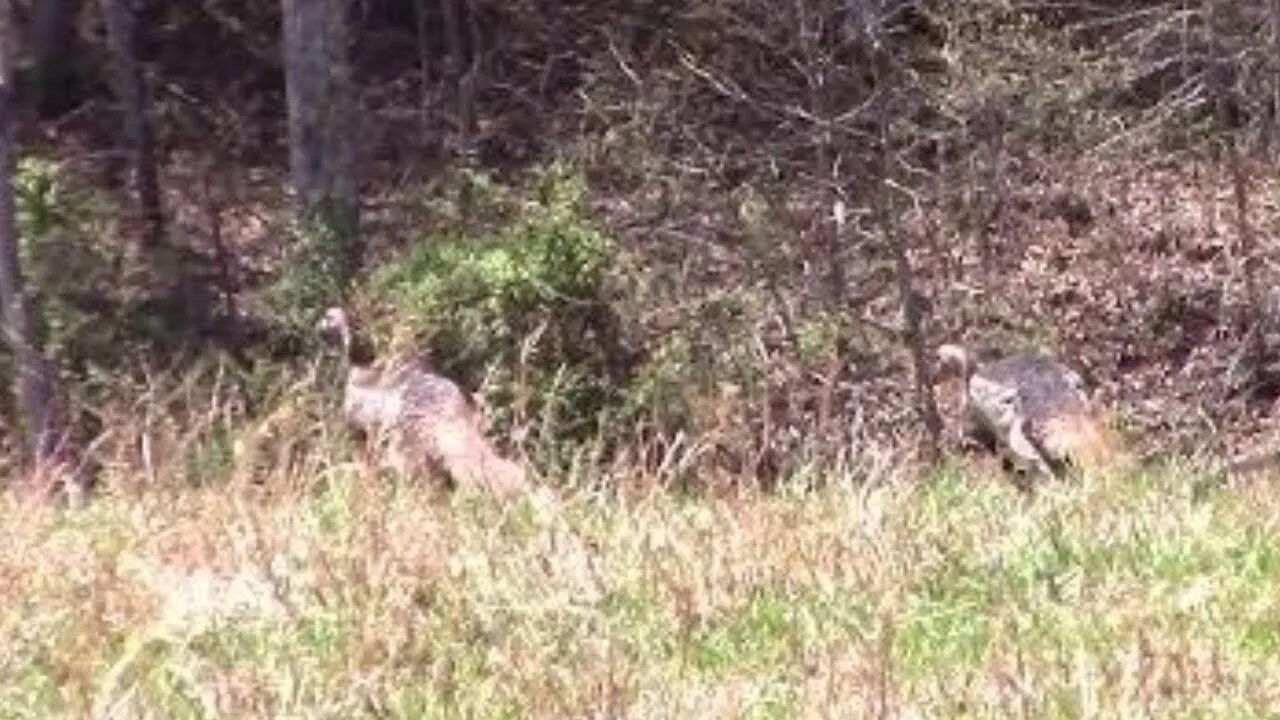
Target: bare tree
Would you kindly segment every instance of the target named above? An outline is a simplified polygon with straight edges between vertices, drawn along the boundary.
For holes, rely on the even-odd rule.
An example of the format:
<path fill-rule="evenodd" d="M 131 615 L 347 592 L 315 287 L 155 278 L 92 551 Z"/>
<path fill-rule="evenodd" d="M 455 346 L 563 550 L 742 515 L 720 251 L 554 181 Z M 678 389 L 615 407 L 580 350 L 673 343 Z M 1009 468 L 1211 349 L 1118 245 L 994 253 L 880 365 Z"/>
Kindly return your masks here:
<path fill-rule="evenodd" d="M 459 148 L 465 157 L 473 153 L 472 141 L 475 122 L 474 100 L 476 76 L 476 49 L 474 45 L 474 34 L 468 31 L 474 21 L 469 0 L 440 0 L 448 49 L 446 64 L 446 78 L 457 98 L 456 121 Z"/>
<path fill-rule="evenodd" d="M 796 230 L 785 248 L 746 246 L 746 251 L 768 253 L 751 265 L 766 268 L 769 284 L 789 296 L 784 304 L 822 315 L 832 333 L 825 367 L 806 371 L 784 394 L 801 400 L 788 412 L 790 424 L 810 415 L 827 450 L 846 443 L 841 413 L 858 418 L 870 395 L 862 381 L 874 375 L 864 349 L 889 336 L 906 344 L 912 359 L 910 375 L 897 380 L 914 397 L 928 441 L 927 454 L 935 455 L 940 426 L 929 383 L 925 289 L 913 276 L 910 245 L 921 233 L 907 230 L 893 212 L 891 179 L 910 191 L 924 176 L 898 169 L 897 155 L 915 152 L 908 125 L 935 117 L 929 99 L 906 85 L 909 78 L 928 73 L 938 30 L 930 17 L 905 0 L 869 0 L 857 3 L 799 0 L 784 3 L 736 0 L 715 5 L 699 26 L 703 32 L 683 34 L 674 40 L 677 60 L 693 81 L 683 105 L 700 108 L 700 118 L 682 117 L 673 132 L 690 148 L 706 148 L 704 172 L 730 186 L 777 187 L 778 226 Z M 896 324 L 886 315 L 895 305 L 904 321 Z"/>
<path fill-rule="evenodd" d="M 282 0 L 284 49 L 288 106 L 291 174 L 304 238 L 311 243 L 306 261 L 315 264 L 326 280 L 345 285 L 360 263 L 361 248 L 358 243 L 357 104 L 349 56 L 351 33 L 349 19 L 350 0 Z"/>
<path fill-rule="evenodd" d="M 928 316 L 927 300 L 916 287 L 915 271 L 910 261 L 908 236 L 899 230 L 897 238 L 890 216 L 893 210 L 887 198 L 880 200 L 876 215 L 882 238 L 892 255 L 902 317 L 901 338 L 911 360 L 911 373 L 917 415 L 925 432 L 925 461 L 931 465 L 939 461 L 942 436 L 942 422 L 933 390 L 933 369 L 930 362 L 931 356 L 926 347 L 927 335 L 925 327 Z"/>
<path fill-rule="evenodd" d="M 113 90 L 120 102 L 124 136 L 129 147 L 131 172 L 139 215 L 144 225 L 142 244 L 145 249 L 155 249 L 163 242 L 164 224 L 157 167 L 154 131 L 150 116 L 150 100 L 147 85 L 137 53 L 138 38 L 136 0 L 100 0 L 107 27 L 112 67 Z"/>
<path fill-rule="evenodd" d="M 32 320 L 32 311 L 24 289 L 19 257 L 19 237 L 16 219 L 13 180 L 15 169 L 15 114 L 13 85 L 15 26 L 11 0 L 0 0 L 0 310 L 4 342 L 11 352 L 16 370 L 13 389 L 19 403 L 33 456 L 38 466 L 53 458 L 60 444 L 61 432 L 54 411 L 54 388 L 51 368 L 39 349 Z"/>

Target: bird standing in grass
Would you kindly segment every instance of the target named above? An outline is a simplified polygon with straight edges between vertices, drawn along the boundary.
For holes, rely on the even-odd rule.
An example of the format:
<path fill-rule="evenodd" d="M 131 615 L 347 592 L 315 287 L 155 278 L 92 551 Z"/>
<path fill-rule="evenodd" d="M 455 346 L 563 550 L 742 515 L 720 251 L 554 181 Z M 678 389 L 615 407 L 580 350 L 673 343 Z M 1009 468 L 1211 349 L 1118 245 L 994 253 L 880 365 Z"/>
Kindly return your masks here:
<path fill-rule="evenodd" d="M 938 359 L 942 374 L 959 377 L 965 386 L 962 419 L 965 435 L 991 451 L 1006 455 L 1018 469 L 1029 469 L 1051 477 L 1060 477 L 1072 465 L 1090 473 L 1117 459 L 1118 443 L 1089 398 L 1082 377 L 1072 369 L 1051 358 L 1032 354 L 1020 354 L 981 363 L 966 348 L 948 343 L 938 349 Z"/>
<path fill-rule="evenodd" d="M 345 421 L 364 434 L 368 443 L 387 446 L 393 464 L 408 474 L 427 469 L 440 469 L 457 484 L 477 486 L 501 497 L 527 491 L 529 482 L 524 466 L 501 456 L 482 430 L 483 417 L 471 398 L 452 381 L 430 371 L 420 359 L 402 356 L 379 362 L 368 340 L 354 331 L 346 310 L 335 307 L 327 309 L 317 328 L 325 336 L 340 343 L 348 365 L 342 409 Z"/>

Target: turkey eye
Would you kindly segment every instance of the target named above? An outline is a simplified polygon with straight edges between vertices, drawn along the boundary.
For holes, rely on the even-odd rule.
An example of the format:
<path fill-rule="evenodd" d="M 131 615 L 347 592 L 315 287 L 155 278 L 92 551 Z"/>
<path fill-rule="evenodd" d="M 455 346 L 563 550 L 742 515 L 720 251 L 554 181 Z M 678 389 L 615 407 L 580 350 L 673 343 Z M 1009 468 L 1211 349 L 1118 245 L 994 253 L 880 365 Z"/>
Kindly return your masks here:
<path fill-rule="evenodd" d="M 1008 409 L 1014 409 L 1017 403 L 1018 395 L 1017 390 L 1009 390 L 998 395 L 998 401 L 1001 406 Z"/>

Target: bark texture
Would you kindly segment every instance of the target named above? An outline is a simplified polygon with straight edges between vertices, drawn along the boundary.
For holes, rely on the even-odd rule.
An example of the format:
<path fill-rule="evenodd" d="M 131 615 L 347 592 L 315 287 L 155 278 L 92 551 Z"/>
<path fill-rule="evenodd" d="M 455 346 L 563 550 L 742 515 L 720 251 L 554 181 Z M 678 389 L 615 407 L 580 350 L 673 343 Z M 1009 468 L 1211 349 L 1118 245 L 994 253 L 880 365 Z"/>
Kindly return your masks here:
<path fill-rule="evenodd" d="M 84 0 L 38 0 L 33 7 L 30 34 L 31 77 L 29 86 L 35 106 L 44 114 L 52 114 L 69 108 L 74 101 L 74 65 L 72 61 L 76 19 L 85 4 Z"/>
<path fill-rule="evenodd" d="M 151 99 L 137 51 L 138 36 L 136 0 L 100 0 L 107 28 L 111 60 L 111 78 L 113 90 L 121 104 L 123 134 L 128 145 L 131 177 L 139 214 L 143 224 L 142 244 L 145 249 L 154 249 L 162 243 L 164 235 L 164 221 L 157 166 L 155 136 L 151 119 Z"/>
<path fill-rule="evenodd" d="M 301 227 L 318 245 L 310 249 L 323 264 L 322 269 L 344 285 L 359 266 L 358 223 L 358 151 L 357 104 L 350 60 L 351 31 L 348 15 L 351 0 L 282 0 L 291 171 Z"/>
<path fill-rule="evenodd" d="M 38 346 L 31 305 L 25 291 L 21 267 L 13 181 L 17 151 L 15 138 L 14 67 L 15 27 L 11 0 L 0 0 L 0 311 L 0 330 L 16 371 L 12 381 L 29 447 L 37 469 L 48 464 L 58 456 L 65 435 L 55 411 L 54 376 L 50 365 Z"/>

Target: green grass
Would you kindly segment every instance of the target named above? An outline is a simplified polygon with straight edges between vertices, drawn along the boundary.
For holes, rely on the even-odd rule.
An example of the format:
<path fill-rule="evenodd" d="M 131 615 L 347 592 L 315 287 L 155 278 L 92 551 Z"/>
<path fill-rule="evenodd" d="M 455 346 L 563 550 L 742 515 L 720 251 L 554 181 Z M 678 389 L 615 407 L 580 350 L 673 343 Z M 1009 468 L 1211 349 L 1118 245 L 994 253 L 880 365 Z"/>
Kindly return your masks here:
<path fill-rule="evenodd" d="M 891 482 L 867 488 L 833 486 L 819 492 L 690 501 L 658 493 L 641 499 L 578 497 L 505 509 L 464 493 L 444 498 L 414 487 L 364 480 L 336 470 L 326 490 L 261 497 L 225 488 L 107 497 L 78 514 L 6 504 L 0 555 L 0 718 L 119 717 L 562 718 L 566 717 L 777 718 L 838 717 L 1266 717 L 1280 702 L 1280 493 L 1264 484 L 1205 490 L 1177 472 L 1052 487 L 1030 500 L 1001 483 L 949 473 L 928 486 Z"/>

